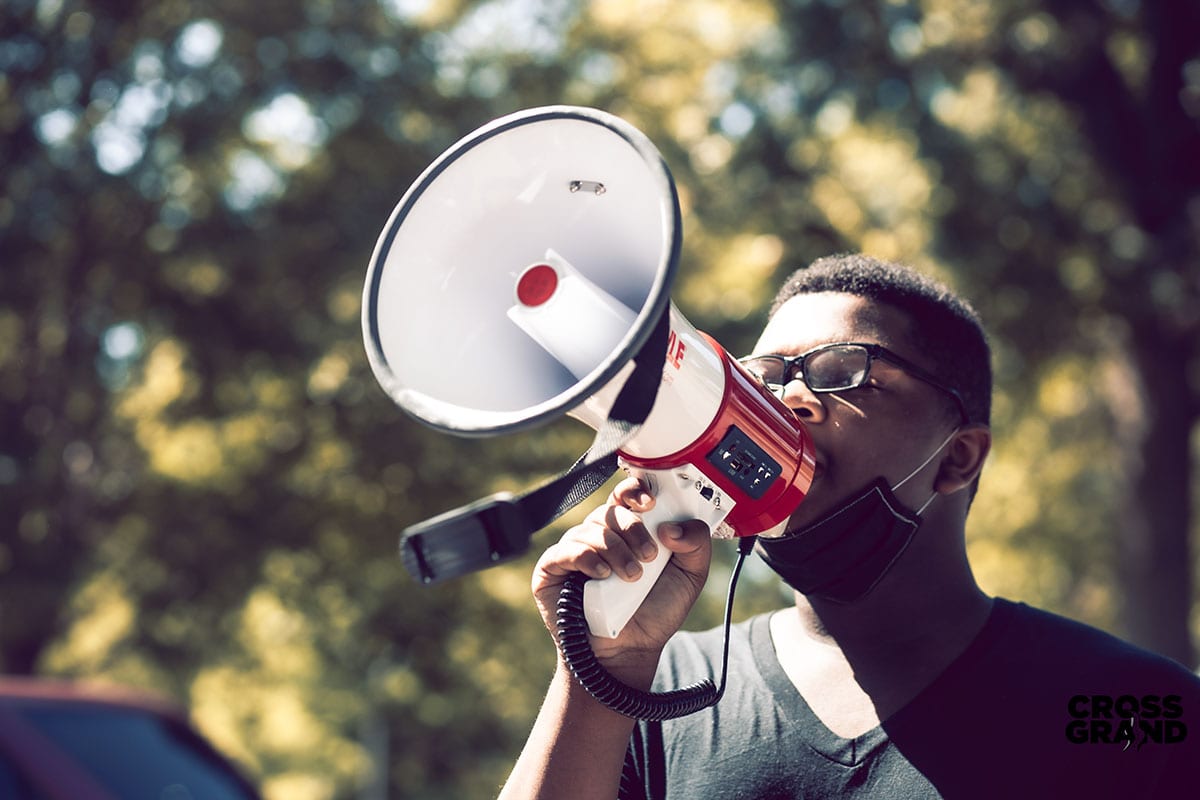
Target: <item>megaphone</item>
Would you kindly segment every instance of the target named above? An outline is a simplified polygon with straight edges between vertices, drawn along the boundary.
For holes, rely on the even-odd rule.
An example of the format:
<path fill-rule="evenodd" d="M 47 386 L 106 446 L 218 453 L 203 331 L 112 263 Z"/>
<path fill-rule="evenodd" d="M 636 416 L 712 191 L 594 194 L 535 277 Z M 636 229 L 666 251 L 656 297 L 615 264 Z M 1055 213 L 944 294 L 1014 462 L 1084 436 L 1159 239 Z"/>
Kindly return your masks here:
<path fill-rule="evenodd" d="M 671 303 L 669 293 L 680 255 L 681 218 L 675 184 L 659 152 L 639 130 L 617 117 L 596 109 L 554 106 L 525 110 L 493 121 L 458 141 L 424 171 L 398 203 L 374 248 L 364 290 L 362 322 L 369 363 L 381 386 L 406 413 L 432 428 L 463 437 L 491 436 L 524 430 L 570 414 L 600 432 L 607 429 L 640 364 L 651 363 L 648 412 L 625 428 L 627 435 L 616 444 L 621 466 L 644 483 L 657 502 L 642 519 L 652 536 L 661 522 L 701 519 L 720 537 L 779 533 L 810 487 L 815 467 L 813 441 L 793 413 L 710 337 L 696 330 Z M 516 531 L 525 522 L 504 494 L 406 529 L 401 544 L 406 567 L 428 583 L 514 555 L 534 531 Z M 615 638 L 639 606 L 670 558 L 664 547 L 635 583 L 612 576 L 584 587 L 584 608 L 592 635 Z M 485 554 L 477 560 L 471 551 L 479 540 Z"/>

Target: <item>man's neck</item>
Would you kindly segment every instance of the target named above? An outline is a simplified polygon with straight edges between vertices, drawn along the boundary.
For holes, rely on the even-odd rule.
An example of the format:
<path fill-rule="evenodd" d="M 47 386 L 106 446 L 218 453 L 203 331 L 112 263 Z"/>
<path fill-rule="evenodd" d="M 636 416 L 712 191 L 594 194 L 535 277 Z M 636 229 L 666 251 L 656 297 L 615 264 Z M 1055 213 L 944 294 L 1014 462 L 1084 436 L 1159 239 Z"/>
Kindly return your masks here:
<path fill-rule="evenodd" d="M 968 647 L 986 623 L 993 600 L 981 591 L 968 570 L 945 575 L 941 581 L 901 582 L 909 591 L 902 592 L 885 581 L 870 595 L 855 603 L 842 605 L 797 594 L 795 610 L 779 612 L 771 625 L 782 666 L 809 703 L 835 733 L 860 732 L 871 727 L 870 719 L 883 720 L 903 707 L 927 686 Z M 829 704 L 823 712 L 821 703 Z"/>
<path fill-rule="evenodd" d="M 895 670 L 897 658 L 928 650 L 922 661 L 956 656 L 971 641 L 982 627 L 991 608 L 991 599 L 979 588 L 967 557 L 964 532 L 965 512 L 957 515 L 947 507 L 931 512 L 904 553 L 896 561 L 870 593 L 855 602 L 844 604 L 796 594 L 796 604 L 801 632 L 812 639 L 836 645 L 857 670 L 869 668 L 874 662 Z"/>
<path fill-rule="evenodd" d="M 797 594 L 795 606 L 798 625 L 795 630 L 813 643 L 836 647 L 843 652 L 851 663 L 860 663 L 864 668 L 875 660 L 894 667 L 895 660 L 916 652 L 928 651 L 934 659 L 948 651 L 957 654 L 972 640 L 982 627 L 991 609 L 992 600 L 973 583 L 956 591 L 925 591 L 905 596 L 879 596 L 844 605 Z"/>

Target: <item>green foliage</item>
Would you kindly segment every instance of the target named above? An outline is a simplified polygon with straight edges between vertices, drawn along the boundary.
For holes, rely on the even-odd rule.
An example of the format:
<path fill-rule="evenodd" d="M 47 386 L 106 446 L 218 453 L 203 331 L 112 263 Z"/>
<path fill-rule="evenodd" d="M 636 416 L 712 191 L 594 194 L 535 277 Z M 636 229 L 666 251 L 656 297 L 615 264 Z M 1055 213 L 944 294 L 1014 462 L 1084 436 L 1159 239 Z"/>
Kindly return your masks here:
<path fill-rule="evenodd" d="M 1125 530 L 1146 534 L 1140 549 L 1178 554 L 1190 531 L 1190 435 L 1196 419 L 1200 74 L 1200 21 L 1161 2 L 1076 4 L 1017 0 L 600 2 L 493 0 L 100 3 L 9 0 L 0 24 L 0 516 L 0 669 L 94 676 L 154 688 L 188 702 L 205 731 L 260 778 L 270 798 L 439 797 L 488 796 L 503 779 L 534 714 L 555 656 L 527 595 L 533 552 L 518 562 L 430 590 L 413 583 L 395 555 L 402 527 L 499 489 L 522 489 L 567 466 L 589 440 L 572 422 L 496 441 L 453 441 L 406 420 L 377 389 L 362 352 L 358 308 L 368 256 L 391 208 L 415 176 L 449 144 L 487 120 L 521 107 L 562 102 L 603 107 L 642 127 L 661 148 L 678 183 L 685 216 L 684 261 L 674 299 L 689 317 L 736 352 L 750 350 L 774 286 L 788 271 L 830 251 L 860 249 L 917 263 L 974 297 L 995 333 L 997 442 L 969 534 L 986 588 L 1056 608 L 1185 654 L 1191 561 L 1185 549 L 1139 583 Z M 787 602 L 776 580 L 752 564 L 739 592 L 738 616 Z M 688 627 L 713 625 L 720 618 L 726 568 L 720 564 Z M 1182 589 L 1183 602 L 1146 617 L 1124 613 L 1159 583 Z M 558 535 L 581 511 L 535 538 L 534 552 Z"/>

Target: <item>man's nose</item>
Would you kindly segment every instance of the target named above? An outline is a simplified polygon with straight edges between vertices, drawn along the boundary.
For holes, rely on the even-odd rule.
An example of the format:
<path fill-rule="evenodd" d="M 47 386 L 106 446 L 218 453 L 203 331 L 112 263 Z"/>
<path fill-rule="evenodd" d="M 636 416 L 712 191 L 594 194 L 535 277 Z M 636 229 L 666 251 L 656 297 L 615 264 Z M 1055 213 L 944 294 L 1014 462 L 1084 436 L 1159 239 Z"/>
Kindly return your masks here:
<path fill-rule="evenodd" d="M 778 390 L 778 395 L 783 402 L 796 413 L 799 418 L 808 423 L 818 423 L 824 420 L 826 414 L 826 410 L 819 396 L 811 390 L 801 378 L 796 377 Z"/>

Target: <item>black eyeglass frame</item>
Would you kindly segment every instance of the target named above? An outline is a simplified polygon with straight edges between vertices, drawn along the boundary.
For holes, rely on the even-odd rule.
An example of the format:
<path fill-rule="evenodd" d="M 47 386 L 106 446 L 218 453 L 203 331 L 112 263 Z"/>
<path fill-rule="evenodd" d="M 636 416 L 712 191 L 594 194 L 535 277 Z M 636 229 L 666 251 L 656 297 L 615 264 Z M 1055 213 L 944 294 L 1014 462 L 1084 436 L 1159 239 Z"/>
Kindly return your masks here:
<path fill-rule="evenodd" d="M 869 379 L 872 363 L 877 359 L 893 364 L 912 376 L 930 385 L 951 397 L 954 401 L 964 424 L 969 424 L 971 420 L 961 394 L 955 389 L 946 385 L 931 373 L 878 344 L 853 342 L 838 342 L 818 346 L 797 356 L 791 357 L 778 354 L 757 354 L 737 359 L 742 364 L 762 358 L 775 359 L 783 363 L 784 384 L 771 383 L 759 377 L 768 388 L 777 387 L 772 391 L 778 391 L 789 382 L 799 377 L 813 393 L 832 393 L 861 388 Z M 809 383 L 804 363 L 812 356 L 832 349 L 849 347 L 860 348 L 866 352 L 867 362 L 859 381 L 850 385 L 825 388 L 816 388 Z"/>

